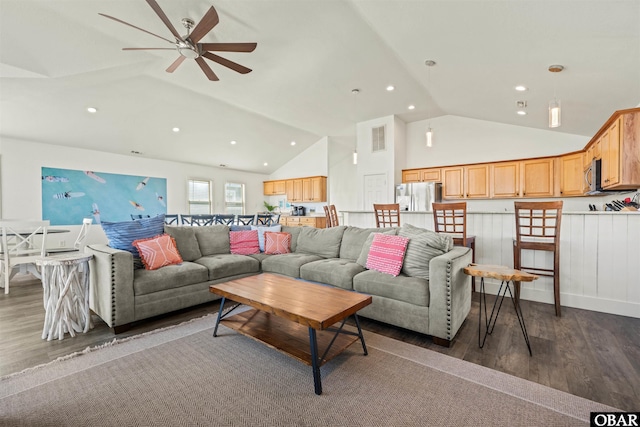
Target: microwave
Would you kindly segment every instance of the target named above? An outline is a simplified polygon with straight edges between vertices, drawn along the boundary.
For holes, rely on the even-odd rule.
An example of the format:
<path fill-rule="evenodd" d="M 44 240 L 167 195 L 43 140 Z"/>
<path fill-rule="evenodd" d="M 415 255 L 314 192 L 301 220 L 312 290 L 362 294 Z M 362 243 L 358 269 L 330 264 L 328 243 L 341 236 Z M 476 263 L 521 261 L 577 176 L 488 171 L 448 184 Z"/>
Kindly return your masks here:
<path fill-rule="evenodd" d="M 603 189 L 601 185 L 601 177 L 602 159 L 594 159 L 589 167 L 585 170 L 584 177 L 588 190 L 585 194 L 590 195 L 595 195 L 607 193 L 620 193 L 620 190 L 611 190 Z"/>

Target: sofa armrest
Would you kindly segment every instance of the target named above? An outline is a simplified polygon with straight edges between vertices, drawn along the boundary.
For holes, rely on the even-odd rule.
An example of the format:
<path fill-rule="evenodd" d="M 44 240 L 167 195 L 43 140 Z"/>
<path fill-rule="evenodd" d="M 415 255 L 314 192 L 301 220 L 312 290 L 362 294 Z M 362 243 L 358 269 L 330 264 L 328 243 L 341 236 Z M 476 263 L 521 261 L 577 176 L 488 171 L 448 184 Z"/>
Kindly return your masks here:
<path fill-rule="evenodd" d="M 429 316 L 429 325 L 430 335 L 449 341 L 453 340 L 457 332 L 469 313 L 471 304 L 471 277 L 465 274 L 464 270 L 472 261 L 472 252 L 470 248 L 456 246 L 447 253 L 432 259 L 429 266 L 429 287 L 430 293 Z"/>
<path fill-rule="evenodd" d="M 112 248 L 103 244 L 93 244 L 85 246 L 85 252 L 92 254 L 93 258 L 90 262 L 90 308 L 112 328 L 135 321 L 133 278 L 133 255 L 129 252 Z"/>

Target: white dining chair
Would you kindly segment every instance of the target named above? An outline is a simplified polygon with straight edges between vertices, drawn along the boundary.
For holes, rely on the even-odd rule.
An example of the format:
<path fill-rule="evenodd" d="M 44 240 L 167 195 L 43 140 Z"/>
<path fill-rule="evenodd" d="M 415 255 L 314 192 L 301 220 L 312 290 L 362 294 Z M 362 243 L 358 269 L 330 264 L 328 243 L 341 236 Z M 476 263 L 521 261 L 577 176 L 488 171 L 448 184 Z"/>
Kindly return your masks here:
<path fill-rule="evenodd" d="M 9 293 L 9 286 L 11 278 L 20 271 L 25 272 L 30 272 L 40 278 L 35 262 L 39 259 L 46 256 L 46 240 L 49 221 L 31 221 L 9 220 L 0 220 L 0 230 L 2 237 L 0 250 L 1 254 L 0 261 L 0 272 L 5 295 Z"/>
<path fill-rule="evenodd" d="M 50 248 L 46 249 L 47 255 L 53 255 L 72 252 L 81 252 L 84 250 L 85 242 L 89 232 L 90 227 L 93 222 L 93 218 L 84 218 L 82 226 L 76 239 L 72 247 Z"/>

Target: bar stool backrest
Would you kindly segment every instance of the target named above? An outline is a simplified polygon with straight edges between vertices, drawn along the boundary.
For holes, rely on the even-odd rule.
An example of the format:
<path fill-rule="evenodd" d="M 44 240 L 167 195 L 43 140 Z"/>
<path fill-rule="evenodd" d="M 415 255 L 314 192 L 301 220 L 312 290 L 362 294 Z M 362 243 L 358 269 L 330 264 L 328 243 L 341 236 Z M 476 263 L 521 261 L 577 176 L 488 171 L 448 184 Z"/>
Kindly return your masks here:
<path fill-rule="evenodd" d="M 399 204 L 375 204 L 373 205 L 376 217 L 376 228 L 389 227 L 400 226 L 399 208 Z"/>
<path fill-rule="evenodd" d="M 458 202 L 454 203 L 433 203 L 432 206 L 434 222 L 434 231 L 440 233 L 451 234 L 455 241 L 459 242 L 463 246 L 467 247 L 466 212 L 467 202 Z"/>

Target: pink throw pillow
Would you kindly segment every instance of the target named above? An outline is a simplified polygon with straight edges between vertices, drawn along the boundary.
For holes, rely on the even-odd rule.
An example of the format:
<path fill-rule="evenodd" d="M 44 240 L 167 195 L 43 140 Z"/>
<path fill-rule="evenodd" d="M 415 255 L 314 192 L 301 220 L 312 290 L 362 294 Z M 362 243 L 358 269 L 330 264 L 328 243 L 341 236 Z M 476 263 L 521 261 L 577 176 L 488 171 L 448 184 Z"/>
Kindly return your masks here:
<path fill-rule="evenodd" d="M 230 252 L 233 254 L 247 255 L 260 253 L 258 234 L 258 230 L 246 230 L 242 231 L 230 231 Z"/>
<path fill-rule="evenodd" d="M 409 239 L 404 237 L 389 235 L 378 233 L 374 237 L 368 256 L 366 264 L 366 268 L 395 276 L 398 276 L 402 267 L 405 254 Z"/>
<path fill-rule="evenodd" d="M 174 238 L 165 233 L 154 237 L 143 239 L 139 239 L 132 242 L 132 245 L 137 248 L 144 266 L 146 270 L 153 270 L 158 269 L 164 266 L 175 264 L 181 264 L 183 260 L 177 249 Z"/>
<path fill-rule="evenodd" d="M 286 232 L 264 232 L 265 240 L 265 254 L 283 254 L 291 252 L 290 248 L 291 240 L 291 234 Z"/>

